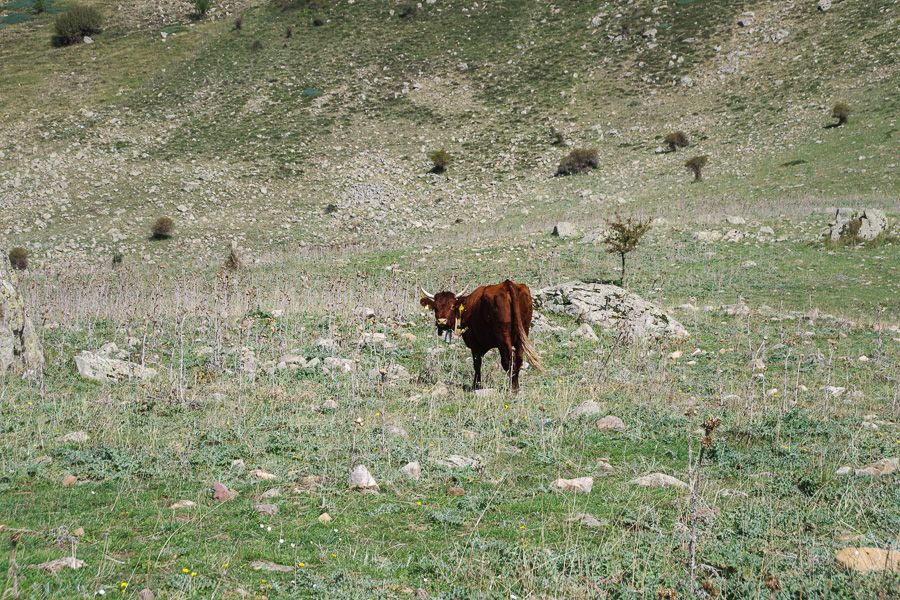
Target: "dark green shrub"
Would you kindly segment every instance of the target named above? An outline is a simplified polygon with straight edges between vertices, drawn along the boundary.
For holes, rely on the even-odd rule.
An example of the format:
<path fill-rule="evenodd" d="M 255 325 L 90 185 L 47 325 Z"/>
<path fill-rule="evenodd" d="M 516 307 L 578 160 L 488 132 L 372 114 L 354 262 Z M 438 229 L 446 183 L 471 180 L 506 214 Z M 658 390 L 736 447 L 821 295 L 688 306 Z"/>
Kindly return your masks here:
<path fill-rule="evenodd" d="M 557 169 L 556 176 L 564 176 L 576 174 L 589 170 L 595 169 L 599 167 L 599 160 L 597 148 L 575 148 L 560 162 Z"/>
<path fill-rule="evenodd" d="M 329 203 L 324 209 L 324 213 L 327 215 L 333 214 L 337 212 L 338 212 L 338 207 L 337 205 L 333 203 Z"/>
<path fill-rule="evenodd" d="M 285 38 L 289 38 L 288 39 L 292 38 L 293 34 L 293 27 L 289 25 L 286 29 L 285 34 Z"/>
<path fill-rule="evenodd" d="M 28 253 L 26 249 L 22 247 L 15 247 L 10 250 L 8 257 L 11 267 L 16 270 L 26 270 L 28 266 Z"/>
<path fill-rule="evenodd" d="M 324 25 L 325 24 L 325 20 L 320 16 L 314 16 L 312 20 L 312 25 L 316 27 L 319 27 Z"/>
<path fill-rule="evenodd" d="M 174 220 L 167 216 L 158 217 L 151 228 L 152 239 L 158 240 L 167 239 L 171 237 L 174 231 Z"/>
<path fill-rule="evenodd" d="M 253 41 L 251 45 L 250 50 L 256 52 L 262 50 L 263 46 L 262 42 L 258 39 Z"/>
<path fill-rule="evenodd" d="M 835 104 L 832 111 L 832 117 L 839 121 L 834 125 L 837 126 L 845 125 L 848 121 L 849 115 L 851 111 L 849 104 L 843 101 L 840 101 Z"/>
<path fill-rule="evenodd" d="M 69 10 L 57 16 L 54 23 L 55 33 L 53 40 L 54 46 L 63 46 L 80 43 L 87 36 L 96 35 L 102 31 L 103 19 L 99 11 L 91 6 L 73 5 Z"/>
<path fill-rule="evenodd" d="M 607 252 L 611 254 L 619 254 L 621 262 L 619 285 L 623 285 L 625 272 L 625 261 L 626 255 L 635 249 L 643 236 L 649 229 L 652 221 L 649 217 L 646 221 L 629 217 L 623 219 L 617 215 L 611 220 L 607 221 L 609 231 L 601 242 L 607 247 Z"/>
<path fill-rule="evenodd" d="M 206 16 L 211 6 L 211 0 L 193 0 L 196 18 L 202 18 Z"/>
<path fill-rule="evenodd" d="M 35 1 L 32 7 L 32 11 L 35 15 L 44 13 L 47 9 L 48 4 L 46 0 L 35 0 Z"/>
<path fill-rule="evenodd" d="M 410 20 L 414 18 L 418 11 L 418 7 L 416 3 L 412 2 L 407 2 L 400 6 L 397 12 L 398 16 L 402 19 L 406 20 Z"/>
<path fill-rule="evenodd" d="M 555 127 L 551 127 L 550 130 L 551 139 L 553 145 L 565 145 L 565 138 L 563 132 Z"/>
<path fill-rule="evenodd" d="M 440 174 L 444 173 L 449 165 L 453 161 L 453 157 L 444 149 L 439 149 L 428 154 L 428 158 L 432 161 L 433 166 L 430 171 L 431 173 Z"/>
<path fill-rule="evenodd" d="M 117 251 L 113 253 L 111 262 L 112 262 L 113 267 L 118 267 L 123 263 L 124 257 L 123 252 Z"/>
<path fill-rule="evenodd" d="M 678 130 L 670 133 L 665 136 L 664 141 L 669 147 L 670 152 L 674 152 L 679 148 L 683 148 L 689 146 L 689 140 L 686 134 L 682 131 Z"/>
<path fill-rule="evenodd" d="M 243 16 L 239 15 L 239 16 L 235 18 L 233 25 L 233 30 L 236 31 L 240 31 L 242 30 L 243 20 Z"/>
<path fill-rule="evenodd" d="M 702 156 L 694 156 L 685 162 L 685 167 L 694 174 L 694 178 L 693 182 L 697 182 L 702 180 L 702 170 L 706 165 L 708 161 L 708 157 L 704 155 Z"/>

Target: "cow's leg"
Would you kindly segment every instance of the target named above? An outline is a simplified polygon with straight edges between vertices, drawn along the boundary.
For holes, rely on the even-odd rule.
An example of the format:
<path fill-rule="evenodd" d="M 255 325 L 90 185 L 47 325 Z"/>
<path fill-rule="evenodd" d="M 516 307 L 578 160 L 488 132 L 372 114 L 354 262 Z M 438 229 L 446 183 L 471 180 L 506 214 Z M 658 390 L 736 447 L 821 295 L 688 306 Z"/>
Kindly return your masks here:
<path fill-rule="evenodd" d="M 515 392 L 516 391 L 513 383 L 512 376 L 513 375 L 512 364 L 514 350 L 511 345 L 504 345 L 497 349 L 500 351 L 501 365 L 503 369 L 507 374 L 509 381 L 511 391 Z"/>
<path fill-rule="evenodd" d="M 518 393 L 519 389 L 519 375 L 523 362 L 524 347 L 520 344 L 515 347 L 514 362 L 512 367 L 511 384 L 511 389 L 513 393 Z"/>
<path fill-rule="evenodd" d="M 473 348 L 472 353 L 474 372 L 473 386 L 473 390 L 481 389 L 482 384 L 481 379 L 481 371 L 483 354 L 476 352 Z"/>

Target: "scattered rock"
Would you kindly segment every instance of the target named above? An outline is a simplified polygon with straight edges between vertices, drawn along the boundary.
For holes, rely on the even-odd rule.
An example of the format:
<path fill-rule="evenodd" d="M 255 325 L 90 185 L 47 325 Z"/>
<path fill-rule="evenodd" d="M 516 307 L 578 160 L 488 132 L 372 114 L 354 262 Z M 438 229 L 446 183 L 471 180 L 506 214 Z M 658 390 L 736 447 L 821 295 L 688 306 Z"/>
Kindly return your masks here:
<path fill-rule="evenodd" d="M 475 458 L 471 458 L 453 454 L 444 459 L 435 460 L 435 464 L 446 467 L 456 469 L 463 469 L 470 468 L 475 469 L 480 466 L 480 461 Z"/>
<path fill-rule="evenodd" d="M 581 322 L 599 326 L 604 329 L 616 332 L 623 332 L 630 337 L 642 339 L 662 337 L 684 338 L 690 335 L 679 322 L 659 308 L 636 295 L 614 285 L 574 281 L 543 289 L 536 293 L 534 299 L 535 305 L 551 312 L 568 315 L 576 318 Z"/>
<path fill-rule="evenodd" d="M 110 357 L 110 350 L 105 351 L 102 349 L 98 351 L 83 351 L 75 356 L 75 362 L 79 375 L 86 379 L 103 382 L 115 382 L 134 379 L 145 380 L 152 378 L 156 374 L 156 370 L 132 362 Z"/>
<path fill-rule="evenodd" d="M 606 521 L 602 521 L 587 513 L 579 513 L 566 520 L 569 522 L 576 523 L 589 528 L 599 528 L 605 525 Z"/>
<path fill-rule="evenodd" d="M 78 527 L 72 531 L 72 535 L 77 538 L 81 538 L 85 535 L 85 531 L 83 527 Z"/>
<path fill-rule="evenodd" d="M 306 361 L 304 357 L 297 354 L 286 354 L 281 356 L 276 366 L 277 370 L 292 369 L 300 369 L 306 367 Z"/>
<path fill-rule="evenodd" d="M 575 338 L 579 338 L 584 339 L 595 342 L 599 341 L 599 337 L 598 337 L 593 329 L 589 323 L 583 323 L 572 332 L 571 336 Z"/>
<path fill-rule="evenodd" d="M 64 487 L 73 487 L 78 481 L 77 477 L 73 475 L 65 475 L 61 481 L 61 485 Z"/>
<path fill-rule="evenodd" d="M 722 232 L 714 231 L 698 231 L 693 233 L 693 237 L 698 241 L 702 243 L 713 243 L 721 241 L 723 236 Z"/>
<path fill-rule="evenodd" d="M 846 387 L 832 386 L 824 386 L 823 390 L 828 396 L 836 398 L 842 396 L 846 391 Z"/>
<path fill-rule="evenodd" d="M 725 217 L 725 221 L 729 224 L 734 225 L 744 225 L 746 222 L 744 218 L 740 216 L 733 215 L 729 215 Z"/>
<path fill-rule="evenodd" d="M 349 485 L 350 489 L 358 490 L 370 493 L 377 493 L 380 488 L 368 470 L 364 465 L 358 465 L 350 472 Z"/>
<path fill-rule="evenodd" d="M 272 481 L 278 478 L 273 474 L 262 469 L 257 468 L 251 471 L 249 475 L 261 481 Z"/>
<path fill-rule="evenodd" d="M 333 519 L 329 514 L 330 513 L 325 512 L 320 515 L 317 520 L 322 524 L 326 524 L 330 523 Z"/>
<path fill-rule="evenodd" d="M 592 400 L 587 400 L 570 409 L 567 414 L 567 418 L 572 419 L 576 419 L 586 415 L 589 416 L 600 414 L 603 410 L 602 405 Z"/>
<path fill-rule="evenodd" d="M 230 501 L 237 497 L 238 493 L 236 490 L 232 490 L 220 482 L 213 483 L 213 497 L 216 501 L 223 502 Z"/>
<path fill-rule="evenodd" d="M 144 588 L 138 592 L 138 600 L 155 600 L 155 595 L 153 591 L 148 588 Z"/>
<path fill-rule="evenodd" d="M 832 4 L 832 0 L 819 0 L 818 5 L 818 10 L 822 12 L 826 12 L 827 11 L 831 8 Z"/>
<path fill-rule="evenodd" d="M 419 461 L 411 461 L 402 467 L 400 471 L 410 478 L 414 480 L 418 480 L 421 475 L 421 467 Z"/>
<path fill-rule="evenodd" d="M 88 434 L 83 431 L 75 431 L 67 434 L 62 437 L 61 440 L 64 443 L 84 443 L 88 441 Z"/>
<path fill-rule="evenodd" d="M 633 479 L 628 483 L 644 487 L 677 487 L 683 489 L 688 489 L 688 484 L 676 478 L 666 474 L 660 473 L 654 473 Z"/>
<path fill-rule="evenodd" d="M 71 556 L 65 557 L 45 562 L 38 565 L 35 567 L 52 574 L 56 574 L 67 568 L 75 570 L 79 569 L 85 566 L 86 563 L 84 561 Z"/>
<path fill-rule="evenodd" d="M 367 373 L 369 380 L 376 381 L 382 380 L 388 384 L 396 384 L 410 381 L 411 377 L 406 368 L 398 364 L 393 364 L 385 368 L 373 368 Z"/>
<path fill-rule="evenodd" d="M 250 566 L 253 570 L 262 571 L 288 573 L 293 572 L 294 568 L 286 565 L 282 565 L 269 561 L 262 561 L 258 560 L 250 562 Z"/>
<path fill-rule="evenodd" d="M 615 416 L 609 415 L 597 420 L 596 425 L 597 429 L 601 431 L 625 431 L 627 427 L 622 419 Z"/>
<path fill-rule="evenodd" d="M 175 510 L 192 508 L 196 506 L 196 503 L 190 500 L 185 499 L 177 501 L 170 506 L 170 509 Z"/>
<path fill-rule="evenodd" d="M 8 372 L 30 376 L 37 374 L 43 367 L 43 351 L 39 337 L 26 311 L 24 300 L 16 288 L 17 278 L 11 271 L 7 276 L 4 267 L 0 267 L 0 379 Z"/>
<path fill-rule="evenodd" d="M 836 562 L 841 566 L 849 570 L 863 573 L 887 571 L 892 572 L 900 572 L 900 551 L 883 549 L 871 547 L 848 547 L 838 551 L 835 556 Z"/>
<path fill-rule="evenodd" d="M 493 388 L 484 388 L 475 390 L 475 396 L 478 398 L 492 398 L 498 395 L 498 391 Z"/>
<path fill-rule="evenodd" d="M 265 503 L 255 504 L 254 509 L 258 514 L 266 516 L 274 516 L 278 514 L 279 510 L 277 505 Z"/>
<path fill-rule="evenodd" d="M 831 241 L 837 241 L 843 239 L 854 241 L 873 241 L 887 230 L 888 222 L 884 211 L 872 209 L 864 209 L 860 210 L 848 208 L 838 208 L 827 229 L 822 236 Z"/>
<path fill-rule="evenodd" d="M 616 470 L 614 466 L 610 464 L 609 460 L 606 458 L 602 458 L 597 460 L 597 472 L 599 476 L 616 474 Z"/>
<path fill-rule="evenodd" d="M 447 489 L 447 496 L 457 497 L 461 497 L 465 495 L 465 492 L 463 488 L 458 486 L 453 486 Z"/>
<path fill-rule="evenodd" d="M 325 477 L 320 475 L 306 475 L 297 480 L 295 487 L 293 489 L 294 493 L 300 493 L 308 491 L 317 487 L 325 482 Z"/>
<path fill-rule="evenodd" d="M 409 436 L 408 432 L 402 427 L 397 425 L 388 423 L 383 426 L 383 430 L 384 434 L 388 437 L 395 438 L 408 438 Z"/>
<path fill-rule="evenodd" d="M 431 398 L 436 400 L 437 399 L 443 398 L 449 395 L 449 390 L 446 385 L 442 383 L 438 383 L 431 391 Z"/>
<path fill-rule="evenodd" d="M 900 459 L 896 458 L 886 458 L 869 464 L 855 470 L 855 474 L 858 476 L 863 476 L 878 477 L 890 474 L 896 472 L 900 466 Z"/>
<path fill-rule="evenodd" d="M 569 479 L 560 478 L 551 483 L 551 488 L 552 488 L 558 491 L 573 491 L 579 493 L 590 493 L 593 485 L 593 477 L 579 477 L 581 478 Z"/>
<path fill-rule="evenodd" d="M 841 466 L 835 471 L 835 475 L 840 476 L 847 476 L 853 473 L 853 468 L 849 466 Z"/>
<path fill-rule="evenodd" d="M 322 363 L 322 368 L 324 372 L 329 373 L 335 372 L 336 373 L 349 373 L 355 371 L 355 364 L 353 360 L 336 357 L 326 357 Z"/>

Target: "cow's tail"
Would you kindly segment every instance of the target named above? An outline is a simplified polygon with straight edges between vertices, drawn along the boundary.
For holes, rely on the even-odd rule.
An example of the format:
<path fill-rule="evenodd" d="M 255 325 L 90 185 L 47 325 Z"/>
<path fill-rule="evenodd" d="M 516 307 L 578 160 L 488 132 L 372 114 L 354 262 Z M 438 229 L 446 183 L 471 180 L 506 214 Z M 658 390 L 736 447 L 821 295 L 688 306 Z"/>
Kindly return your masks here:
<path fill-rule="evenodd" d="M 509 288 L 512 299 L 512 318 L 519 340 L 523 347 L 524 352 L 531 366 L 539 372 L 544 372 L 544 368 L 541 361 L 540 357 L 531 342 L 525 330 L 519 308 L 519 304 L 521 296 L 517 284 L 509 281 Z"/>

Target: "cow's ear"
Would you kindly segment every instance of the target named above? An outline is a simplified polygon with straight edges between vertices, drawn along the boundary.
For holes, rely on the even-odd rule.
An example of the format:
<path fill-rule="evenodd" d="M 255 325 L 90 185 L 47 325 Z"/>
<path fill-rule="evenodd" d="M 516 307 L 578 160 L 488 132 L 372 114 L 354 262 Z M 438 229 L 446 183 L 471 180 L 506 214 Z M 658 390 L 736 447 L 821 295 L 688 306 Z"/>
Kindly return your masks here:
<path fill-rule="evenodd" d="M 433 310 L 434 308 L 434 304 L 433 300 L 427 297 L 422 297 L 420 300 L 420 304 L 424 307 L 429 310 Z"/>

